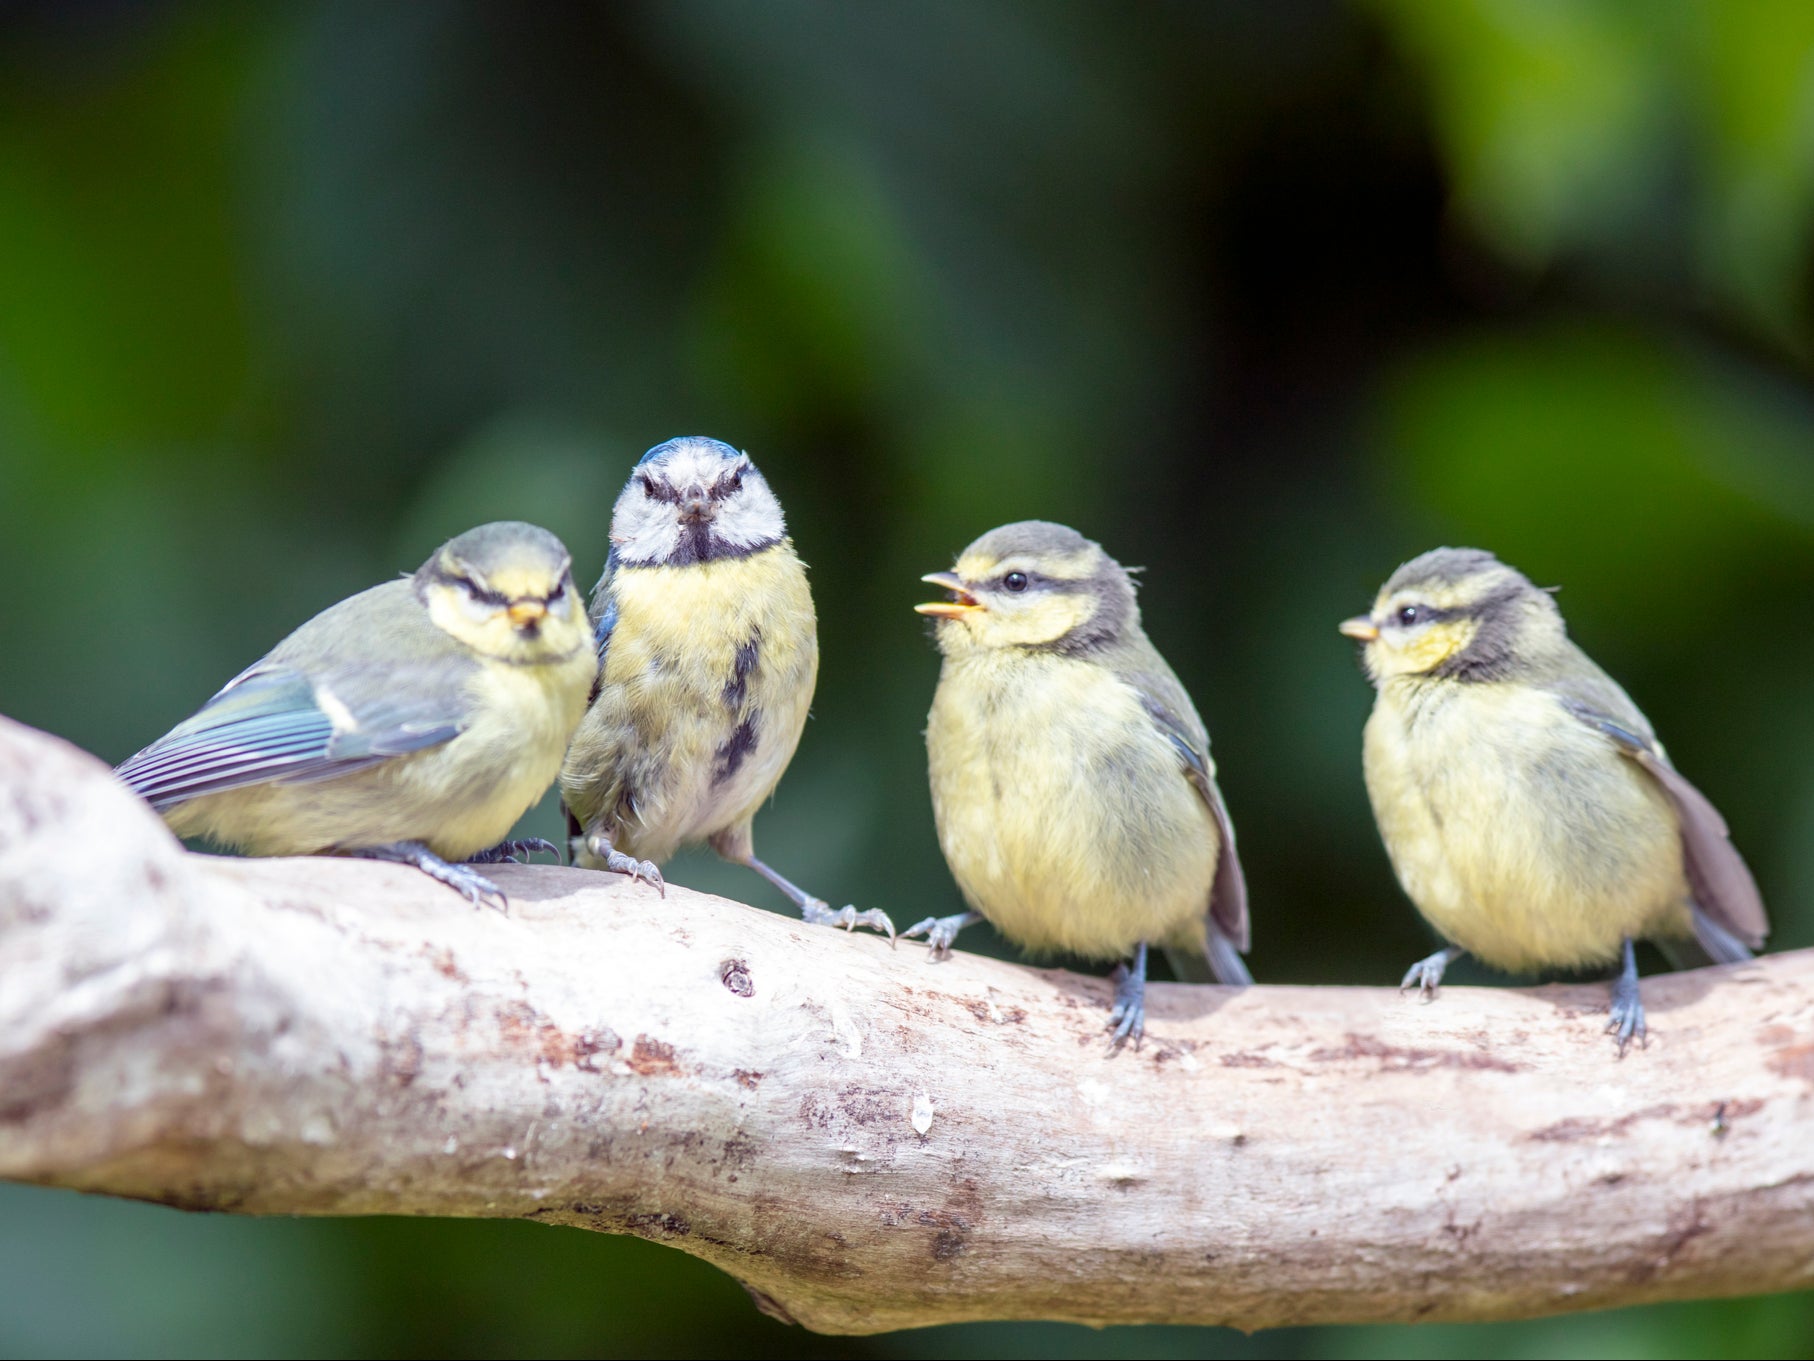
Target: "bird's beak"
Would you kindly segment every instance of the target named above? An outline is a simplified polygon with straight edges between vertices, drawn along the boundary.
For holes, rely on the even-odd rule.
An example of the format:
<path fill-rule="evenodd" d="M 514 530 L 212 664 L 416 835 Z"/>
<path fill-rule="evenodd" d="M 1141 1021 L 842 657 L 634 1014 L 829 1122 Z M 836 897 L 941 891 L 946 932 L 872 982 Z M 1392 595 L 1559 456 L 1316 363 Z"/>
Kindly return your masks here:
<path fill-rule="evenodd" d="M 921 580 L 949 591 L 953 595 L 953 600 L 920 604 L 913 607 L 921 614 L 941 618 L 956 619 L 983 608 L 964 587 L 962 581 L 953 572 L 938 572 L 923 576 Z"/>
<path fill-rule="evenodd" d="M 702 494 L 694 493 L 686 496 L 681 503 L 681 518 L 690 522 L 696 522 L 708 518 L 710 511 L 710 499 Z"/>
<path fill-rule="evenodd" d="M 1339 632 L 1350 638 L 1365 642 L 1376 641 L 1380 635 L 1379 629 L 1368 616 L 1358 616 L 1342 621 L 1338 627 Z"/>
<path fill-rule="evenodd" d="M 519 629 L 539 622 L 547 615 L 547 607 L 544 601 L 533 599 L 519 599 L 510 604 L 507 611 L 511 623 Z"/>

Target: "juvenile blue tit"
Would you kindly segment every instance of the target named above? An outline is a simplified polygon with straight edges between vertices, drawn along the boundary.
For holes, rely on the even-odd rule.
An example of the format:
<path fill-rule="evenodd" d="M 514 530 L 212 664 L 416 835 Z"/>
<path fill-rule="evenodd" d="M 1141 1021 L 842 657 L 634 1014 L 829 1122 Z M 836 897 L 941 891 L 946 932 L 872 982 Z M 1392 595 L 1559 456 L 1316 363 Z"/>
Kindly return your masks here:
<path fill-rule="evenodd" d="M 1132 959 L 1115 970 L 1116 996 L 1109 1022 L 1115 1044 L 1142 1036 L 1148 943 L 1204 954 L 1216 980 L 1235 986 L 1252 982 L 1240 956 L 1250 945 L 1246 890 L 1204 725 L 1178 679 L 1142 630 L 1132 579 L 1099 545 L 1062 525 L 1029 520 L 992 530 L 963 551 L 953 570 L 921 578 L 950 592 L 949 600 L 915 607 L 935 619 L 942 666 L 927 729 L 931 791 L 939 843 L 971 912 L 920 921 L 902 935 L 926 935 L 935 958 L 947 952 L 961 927 L 985 917 L 1008 939 L 1035 951 L 1066 951 L 1096 959 Z"/>
<path fill-rule="evenodd" d="M 664 886 L 657 866 L 684 845 L 703 841 L 725 860 L 754 869 L 791 900 L 810 924 L 872 927 L 894 937 L 892 923 L 880 910 L 832 909 L 754 857 L 752 823 L 756 811 L 772 794 L 795 752 L 807 718 L 818 667 L 815 613 L 803 566 L 788 538 L 779 502 L 748 456 L 714 439 L 684 436 L 653 447 L 640 460 L 614 507 L 609 558 L 591 604 L 601 676 L 559 776 L 576 862 Z"/>
<path fill-rule="evenodd" d="M 1633 949 L 1633 938 L 1696 942 L 1714 962 L 1741 962 L 1762 946 L 1769 926 L 1756 886 L 1716 810 L 1671 764 L 1648 722 L 1622 689 L 1571 641 L 1552 595 L 1482 550 L 1440 548 L 1402 565 L 1381 590 L 1370 614 L 1342 622 L 1340 632 L 1359 641 L 1377 696 L 1364 736 L 1364 776 L 1381 835 L 1399 881 L 1420 912 L 1451 945 L 1412 966 L 1401 985 L 1432 997 L 1448 964 L 1466 952 L 1508 972 L 1617 966 L 1608 1027 L 1621 1052 L 1646 1031 Z"/>
<path fill-rule="evenodd" d="M 117 768 L 117 774 L 156 809 L 179 836 L 199 836 L 258 856 L 336 854 L 412 864 L 473 900 L 505 907 L 505 896 L 487 879 L 460 862 L 494 862 L 531 849 L 556 849 L 544 842 L 505 842 L 512 826 L 552 783 L 597 673 L 596 658 L 562 543 L 542 528 L 501 521 L 471 530 L 445 543 L 412 576 L 368 589 L 315 616 L 226 686 L 196 714 Z"/>

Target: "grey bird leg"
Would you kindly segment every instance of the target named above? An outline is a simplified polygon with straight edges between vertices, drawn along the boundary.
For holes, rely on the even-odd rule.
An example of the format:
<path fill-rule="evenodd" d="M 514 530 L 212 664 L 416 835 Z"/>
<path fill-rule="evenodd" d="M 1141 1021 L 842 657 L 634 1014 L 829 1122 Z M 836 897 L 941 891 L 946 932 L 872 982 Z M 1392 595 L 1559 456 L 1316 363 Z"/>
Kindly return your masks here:
<path fill-rule="evenodd" d="M 1633 941 L 1628 937 L 1623 940 L 1622 952 L 1623 958 L 1622 966 L 1612 983 L 1609 1021 L 1606 1027 L 1607 1033 L 1616 1033 L 1619 1057 L 1623 1057 L 1626 1047 L 1634 1037 L 1643 1045 L 1647 1043 L 1647 1027 L 1641 1000 Z"/>
<path fill-rule="evenodd" d="M 757 872 L 792 901 L 801 912 L 804 921 L 810 924 L 844 927 L 849 932 L 860 924 L 885 933 L 893 945 L 896 934 L 890 918 L 879 909 L 869 909 L 859 912 L 851 904 L 833 911 L 826 902 L 809 895 L 748 852 L 741 857 L 726 856 Z"/>
<path fill-rule="evenodd" d="M 508 839 L 493 847 L 469 857 L 466 864 L 525 863 L 523 858 L 538 853 L 549 853 L 559 858 L 560 850 L 556 845 L 542 838 Z"/>
<path fill-rule="evenodd" d="M 1448 946 L 1416 963 L 1405 973 L 1400 986 L 1401 994 L 1415 987 L 1419 990 L 1420 1000 L 1426 1003 L 1434 999 L 1448 965 L 1467 954 L 1461 947 Z"/>
<path fill-rule="evenodd" d="M 606 871 L 624 874 L 630 877 L 632 882 L 643 881 L 656 888 L 660 896 L 665 897 L 665 882 L 658 867 L 650 860 L 639 860 L 615 850 L 608 837 L 601 833 L 592 833 L 585 838 L 584 845 L 590 854 L 604 861 Z"/>
<path fill-rule="evenodd" d="M 900 939 L 909 939 L 925 934 L 929 948 L 929 960 L 936 961 L 948 956 L 956 936 L 964 927 L 983 920 L 982 915 L 973 910 L 941 917 L 937 916 L 928 917 L 900 932 Z"/>
<path fill-rule="evenodd" d="M 1118 1048 L 1130 1037 L 1138 1044 L 1144 1033 L 1144 998 L 1147 969 L 1147 943 L 1143 941 L 1135 949 L 1132 966 L 1118 965 L 1110 976 L 1116 985 L 1115 1000 L 1108 1022 L 1114 1033 L 1111 1039 L 1111 1049 Z"/>
<path fill-rule="evenodd" d="M 352 858 L 364 858 L 413 866 L 439 882 L 462 894 L 476 907 L 490 905 L 508 914 L 508 897 L 492 882 L 467 866 L 450 864 L 435 854 L 425 844 L 414 841 L 401 841 L 375 846 L 340 850 L 337 854 Z"/>

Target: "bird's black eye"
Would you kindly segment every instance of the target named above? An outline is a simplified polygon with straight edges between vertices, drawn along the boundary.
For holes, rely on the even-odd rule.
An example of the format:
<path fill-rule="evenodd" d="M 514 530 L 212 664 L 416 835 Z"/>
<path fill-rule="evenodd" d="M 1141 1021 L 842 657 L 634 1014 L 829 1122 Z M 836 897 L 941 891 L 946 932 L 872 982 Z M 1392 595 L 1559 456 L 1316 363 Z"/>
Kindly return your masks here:
<path fill-rule="evenodd" d="M 1422 615 L 1420 609 L 1416 604 L 1402 606 L 1396 613 L 1395 618 L 1398 624 L 1405 627 L 1409 627 L 1417 623 Z"/>
<path fill-rule="evenodd" d="M 551 602 L 559 600 L 565 595 L 566 589 L 566 583 L 564 579 L 557 582 L 547 598 Z"/>
<path fill-rule="evenodd" d="M 655 497 L 656 491 L 653 479 L 646 474 L 640 474 L 639 479 L 646 496 Z"/>
<path fill-rule="evenodd" d="M 1002 581 L 1006 590 L 1017 593 L 1025 591 L 1029 584 L 1029 577 L 1024 573 L 1016 571 L 1006 574 Z"/>

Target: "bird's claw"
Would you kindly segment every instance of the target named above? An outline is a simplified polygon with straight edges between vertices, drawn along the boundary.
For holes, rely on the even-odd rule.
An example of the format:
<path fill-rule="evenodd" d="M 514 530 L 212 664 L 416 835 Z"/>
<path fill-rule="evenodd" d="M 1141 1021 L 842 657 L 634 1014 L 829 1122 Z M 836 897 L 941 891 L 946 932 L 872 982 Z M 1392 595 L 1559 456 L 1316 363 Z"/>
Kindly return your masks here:
<path fill-rule="evenodd" d="M 1119 1049 L 1131 1037 L 1137 1049 L 1144 1033 L 1144 977 L 1136 976 L 1124 965 L 1117 965 L 1109 977 L 1116 987 L 1114 1004 L 1111 1009 L 1107 1025 L 1112 1031 L 1109 1048 L 1111 1052 Z"/>
<path fill-rule="evenodd" d="M 561 852 L 555 844 L 543 838 L 510 839 L 469 858 L 468 864 L 525 863 L 523 858 L 538 853 L 549 853 L 559 859 Z"/>
<path fill-rule="evenodd" d="M 411 866 L 462 895 L 475 907 L 490 906 L 508 915 L 508 897 L 493 882 L 466 864 L 450 864 L 420 842 L 404 841 L 371 846 L 345 849 L 337 853 L 358 858 Z"/>
<path fill-rule="evenodd" d="M 966 912 L 942 917 L 930 916 L 899 932 L 899 939 L 911 939 L 925 935 L 929 949 L 929 959 L 936 961 L 948 957 L 959 931 L 973 920 L 973 914 Z"/>
<path fill-rule="evenodd" d="M 618 856 L 618 863 L 608 865 L 609 869 L 628 875 L 632 882 L 643 882 L 655 888 L 659 896 L 665 899 L 665 880 L 658 867 L 651 861 L 645 859 L 637 860 L 627 856 Z"/>
<path fill-rule="evenodd" d="M 652 861 L 637 859 L 618 851 L 600 837 L 588 838 L 587 849 L 595 856 L 602 860 L 606 871 L 623 874 L 629 877 L 632 882 L 644 882 L 655 888 L 660 896 L 665 899 L 665 881 L 659 869 Z"/>
<path fill-rule="evenodd" d="M 1647 1025 L 1641 999 L 1640 983 L 1632 939 L 1625 938 L 1622 948 L 1622 967 L 1612 980 L 1609 1018 L 1605 1033 L 1616 1034 L 1619 1059 L 1623 1058 L 1629 1044 L 1635 1036 L 1641 1047 L 1647 1046 Z"/>
<path fill-rule="evenodd" d="M 1447 966 L 1452 961 L 1448 950 L 1442 950 L 1416 962 L 1404 975 L 1399 988 L 1401 995 L 1415 988 L 1418 992 L 1420 1001 L 1426 1003 L 1434 999 L 1438 991 Z"/>
<path fill-rule="evenodd" d="M 1641 1047 L 1647 1047 L 1647 1025 L 1644 1010 L 1635 987 L 1625 990 L 1615 984 L 1608 1022 L 1605 1028 L 1606 1033 L 1616 1035 L 1619 1058 L 1623 1057 L 1630 1042 L 1635 1038 Z"/>
<path fill-rule="evenodd" d="M 476 908 L 490 906 L 508 916 L 508 900 L 506 895 L 490 880 L 466 865 L 441 863 L 422 863 L 419 867 L 433 878 L 460 893 Z"/>
<path fill-rule="evenodd" d="M 624 874 L 633 882 L 643 882 L 655 888 L 660 896 L 665 899 L 665 880 L 657 866 L 651 861 L 645 859 L 641 860 L 613 851 L 607 858 L 606 867 L 608 871 Z"/>
<path fill-rule="evenodd" d="M 890 918 L 880 909 L 867 909 L 860 912 L 850 904 L 834 911 L 823 900 L 809 899 L 801 906 L 803 920 L 809 924 L 840 927 L 851 933 L 858 926 L 865 926 L 887 935 L 892 945 L 896 940 L 896 933 Z"/>

